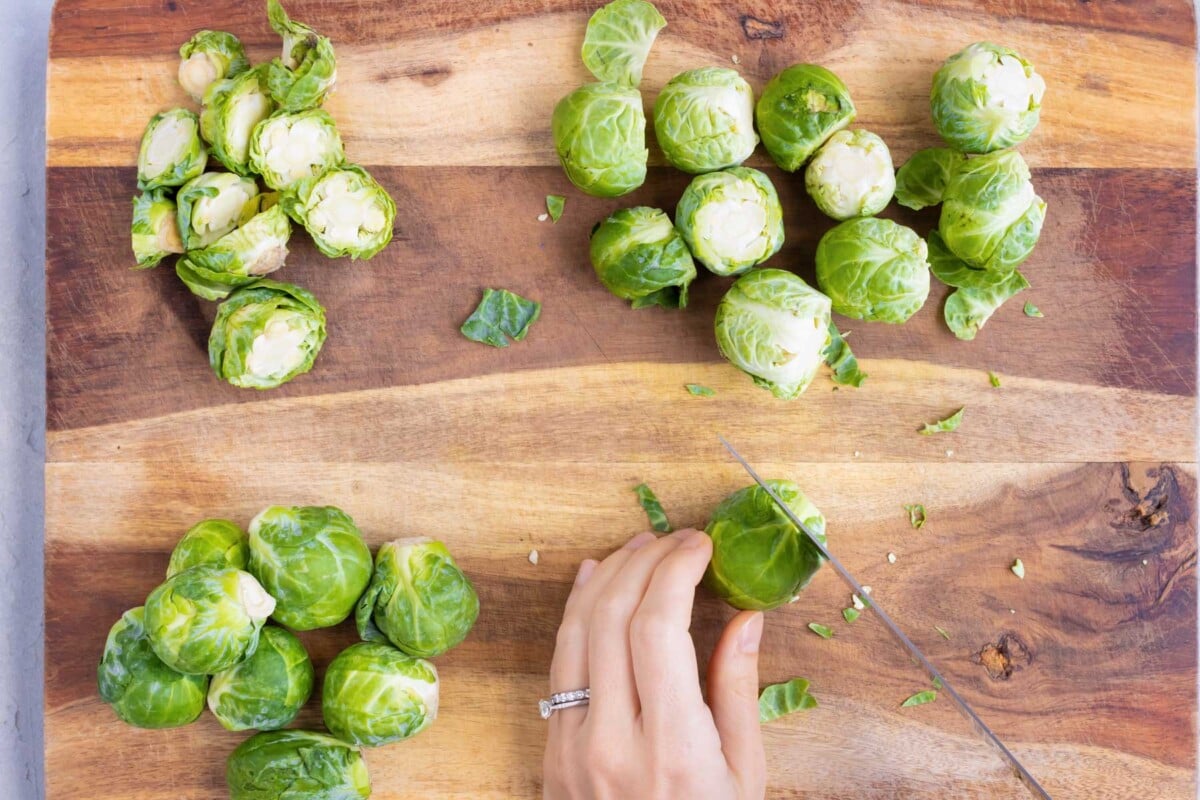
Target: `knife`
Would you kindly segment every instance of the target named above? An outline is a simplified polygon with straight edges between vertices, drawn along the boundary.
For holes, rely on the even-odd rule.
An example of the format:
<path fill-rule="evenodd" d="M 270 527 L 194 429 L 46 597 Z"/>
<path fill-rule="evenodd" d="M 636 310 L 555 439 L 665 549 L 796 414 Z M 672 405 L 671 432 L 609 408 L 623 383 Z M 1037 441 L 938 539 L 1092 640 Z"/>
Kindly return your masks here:
<path fill-rule="evenodd" d="M 802 521 L 722 435 L 719 439 L 724 446 L 761 488 L 765 491 L 784 515 L 805 535 L 857 596 L 869 598 L 866 604 L 878 617 L 892 636 L 904 646 L 930 677 L 932 681 L 950 696 L 956 709 L 964 716 L 974 729 L 1001 757 L 1013 771 L 1016 778 L 1034 797 L 1051 800 L 1050 796 L 1014 755 L 991 730 L 914 643 L 902 631 L 872 596 L 864 593 L 862 586 L 830 551 L 806 524 Z"/>

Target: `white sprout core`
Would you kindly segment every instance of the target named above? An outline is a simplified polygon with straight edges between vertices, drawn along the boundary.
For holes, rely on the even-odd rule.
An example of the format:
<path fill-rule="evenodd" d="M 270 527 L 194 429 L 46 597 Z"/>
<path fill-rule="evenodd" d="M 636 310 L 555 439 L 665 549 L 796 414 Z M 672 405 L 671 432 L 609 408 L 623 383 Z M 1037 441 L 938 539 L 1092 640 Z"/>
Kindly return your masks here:
<path fill-rule="evenodd" d="M 180 115 L 165 116 L 154 128 L 145 154 L 144 172 L 151 177 L 160 175 L 173 165 L 183 160 L 195 134 L 195 128 L 190 118 Z"/>
<path fill-rule="evenodd" d="M 747 181 L 740 181 L 735 184 L 724 187 L 724 198 L 717 200 L 703 202 L 695 213 L 693 226 L 695 233 L 712 251 L 717 258 L 726 263 L 737 264 L 752 263 L 760 259 L 769 247 L 767 224 L 767 212 L 761 192 L 752 184 Z"/>
<path fill-rule="evenodd" d="M 276 311 L 267 322 L 262 333 L 255 337 L 246 359 L 246 367 L 249 373 L 259 378 L 271 378 L 288 374 L 302 363 L 306 354 L 303 344 L 308 334 L 307 321 L 303 316 L 293 311 Z M 292 326 L 293 320 L 299 324 Z"/>
<path fill-rule="evenodd" d="M 820 367 L 822 351 L 829 335 L 827 327 L 822 326 L 820 316 L 800 321 L 795 314 L 771 308 L 764 305 L 755 309 L 755 316 L 771 330 L 771 344 L 784 354 L 782 359 L 769 365 L 756 364 L 754 374 L 771 383 L 783 386 L 806 386 Z"/>
<path fill-rule="evenodd" d="M 251 575 L 245 572 L 239 572 L 237 590 L 239 599 L 249 616 L 255 620 L 264 619 L 270 616 L 275 608 L 276 602 L 272 596 L 266 592 L 259 582 Z"/>
<path fill-rule="evenodd" d="M 994 52 L 976 43 L 967 47 L 964 56 L 953 65 L 951 75 L 956 78 L 976 80 L 986 88 L 987 107 L 1014 113 L 1028 110 L 1032 105 L 1040 104 L 1045 88 L 1045 81 L 1031 68 L 1027 68 L 1014 56 L 1004 55 L 997 58 Z"/>
<path fill-rule="evenodd" d="M 257 88 L 240 94 L 230 99 L 230 106 L 226 112 L 224 141 L 229 155 L 239 163 L 245 163 L 247 159 L 251 134 L 255 126 L 271 113 L 271 100 Z"/>
<path fill-rule="evenodd" d="M 230 174 L 227 181 L 222 179 L 217 196 L 198 198 L 193 205 L 191 223 L 196 232 L 200 234 L 206 245 L 236 228 L 245 210 L 246 204 L 256 195 L 253 185 Z"/>
<path fill-rule="evenodd" d="M 321 238 L 337 249 L 351 249 L 379 234 L 387 224 L 387 218 L 377 190 L 369 185 L 353 186 L 361 180 L 355 173 L 336 172 L 319 182 L 313 193 L 308 219 L 309 226 L 321 232 Z"/>
<path fill-rule="evenodd" d="M 179 83 L 192 97 L 198 101 L 202 99 L 207 89 L 220 75 L 220 68 L 214 58 L 202 51 L 196 51 L 186 59 L 181 61 L 178 74 Z"/>
<path fill-rule="evenodd" d="M 821 149 L 807 168 L 806 183 L 814 198 L 819 195 L 823 211 L 838 220 L 879 212 L 895 191 L 895 174 L 889 150 L 881 139 L 864 131 L 842 131 L 836 132 Z"/>
<path fill-rule="evenodd" d="M 308 118 L 292 121 L 281 117 L 266 124 L 261 133 L 261 145 L 265 154 L 267 169 L 279 176 L 282 186 L 319 174 L 326 162 L 334 144 L 330 129 L 317 118 Z"/>
<path fill-rule="evenodd" d="M 168 253 L 181 253 L 185 251 L 178 226 L 177 218 L 175 214 L 164 213 L 157 218 L 155 232 L 159 250 Z"/>

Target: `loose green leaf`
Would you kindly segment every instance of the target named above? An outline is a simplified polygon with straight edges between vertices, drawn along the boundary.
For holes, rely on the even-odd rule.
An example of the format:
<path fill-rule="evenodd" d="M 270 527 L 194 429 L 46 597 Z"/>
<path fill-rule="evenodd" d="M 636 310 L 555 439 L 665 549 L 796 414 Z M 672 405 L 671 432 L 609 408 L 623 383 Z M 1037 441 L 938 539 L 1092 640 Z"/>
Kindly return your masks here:
<path fill-rule="evenodd" d="M 988 375 L 991 386 L 995 388 L 1001 388 L 1001 379 L 995 372 L 989 371 Z"/>
<path fill-rule="evenodd" d="M 939 626 L 934 626 L 934 630 L 945 639 L 948 640 L 950 639 L 950 633 L 943 628 Z"/>
<path fill-rule="evenodd" d="M 926 423 L 920 432 L 922 435 L 930 435 L 941 432 L 953 432 L 958 428 L 961 422 L 965 407 L 963 407 L 951 415 L 932 424 Z"/>
<path fill-rule="evenodd" d="M 843 617 L 847 623 L 852 623 L 856 621 L 861 614 L 860 610 L 850 607 L 842 610 Z"/>
<path fill-rule="evenodd" d="M 927 522 L 926 509 L 922 504 L 904 504 L 904 510 L 908 513 L 911 526 L 915 529 L 920 529 Z"/>
<path fill-rule="evenodd" d="M 653 530 L 664 533 L 671 532 L 672 528 L 661 504 L 654 493 L 647 484 L 643 483 L 634 488 L 641 505 L 648 517 Z"/>
<path fill-rule="evenodd" d="M 832 321 L 829 325 L 830 339 L 829 343 L 822 352 L 822 360 L 832 369 L 832 378 L 835 383 L 860 387 L 868 375 L 860 370 L 855 356 L 846 342 L 846 338 L 849 334 L 843 335 Z"/>
<path fill-rule="evenodd" d="M 654 6 L 645 0 L 614 0 L 596 11 L 589 20 L 586 31 L 581 54 L 585 66 L 599 81 L 612 82 L 636 88 L 641 80 L 645 61 L 658 33 L 667 23 Z"/>
<path fill-rule="evenodd" d="M 762 690 L 759 699 L 760 723 L 767 723 L 794 712 L 818 707 L 818 702 L 808 691 L 809 681 L 802 678 L 795 678 L 786 682 L 769 685 Z"/>
<path fill-rule="evenodd" d="M 808 628 L 817 635 L 825 639 L 829 639 L 833 637 L 834 633 L 832 629 L 824 625 L 814 622 L 808 624 Z"/>
<path fill-rule="evenodd" d="M 549 216 L 553 222 L 557 222 L 561 217 L 563 213 L 565 205 L 565 197 L 558 195 L 546 195 L 546 205 Z"/>
<path fill-rule="evenodd" d="M 912 695 L 902 702 L 901 707 L 910 707 L 922 705 L 937 700 L 937 690 L 926 690 Z"/>
<path fill-rule="evenodd" d="M 487 288 L 479 305 L 462 326 L 461 331 L 466 338 L 500 348 L 507 347 L 510 343 L 508 337 L 517 341 L 524 339 L 532 325 L 540 316 L 541 304 L 503 289 L 497 290 Z"/>
<path fill-rule="evenodd" d="M 935 690 L 939 690 L 943 688 L 943 683 L 939 677 L 935 676 L 932 681 L 932 685 Z"/>
<path fill-rule="evenodd" d="M 1001 284 L 988 288 L 959 288 L 948 297 L 943 310 L 944 318 L 948 326 L 957 338 L 967 341 L 973 340 L 980 330 L 1001 305 L 1016 294 L 1030 286 L 1020 271 L 1013 270 Z"/>
<path fill-rule="evenodd" d="M 1044 314 L 1034 305 L 1027 300 L 1024 305 L 1024 312 L 1026 316 L 1034 318 L 1043 318 Z"/>
<path fill-rule="evenodd" d="M 685 384 L 685 387 L 689 393 L 695 396 L 710 397 L 715 396 L 715 390 L 705 386 L 697 384 Z"/>

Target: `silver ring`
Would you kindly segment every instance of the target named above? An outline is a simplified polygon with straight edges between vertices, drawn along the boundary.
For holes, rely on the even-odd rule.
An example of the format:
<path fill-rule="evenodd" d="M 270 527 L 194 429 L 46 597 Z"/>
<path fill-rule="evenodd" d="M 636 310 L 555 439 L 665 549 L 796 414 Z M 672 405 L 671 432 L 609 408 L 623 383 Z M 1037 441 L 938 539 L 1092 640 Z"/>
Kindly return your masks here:
<path fill-rule="evenodd" d="M 557 711 L 569 708 L 589 705 L 590 698 L 590 688 L 586 688 L 571 691 L 555 693 L 551 695 L 549 699 L 541 699 L 538 704 L 539 712 L 542 719 L 547 720 Z"/>

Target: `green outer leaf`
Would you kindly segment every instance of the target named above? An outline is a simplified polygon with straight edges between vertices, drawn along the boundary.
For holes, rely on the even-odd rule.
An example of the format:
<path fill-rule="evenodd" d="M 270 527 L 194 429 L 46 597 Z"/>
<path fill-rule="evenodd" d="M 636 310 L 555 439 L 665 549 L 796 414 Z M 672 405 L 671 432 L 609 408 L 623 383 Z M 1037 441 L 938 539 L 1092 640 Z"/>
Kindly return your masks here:
<path fill-rule="evenodd" d="M 965 410 L 965 406 L 951 415 L 932 424 L 926 423 L 921 430 L 920 433 L 924 435 L 930 435 L 942 432 L 953 432 L 959 427 Z"/>
<path fill-rule="evenodd" d="M 509 346 L 509 338 L 518 341 L 525 339 L 531 326 L 540 316 L 541 304 L 515 294 L 507 290 L 486 288 L 481 301 L 475 310 L 461 327 L 461 333 L 470 340 L 501 348 Z"/>
<path fill-rule="evenodd" d="M 910 696 L 902 702 L 901 707 L 911 707 L 921 705 L 932 702 L 937 698 L 937 690 L 926 690 L 914 694 Z"/>
<path fill-rule="evenodd" d="M 330 258 L 349 256 L 354 260 L 371 258 L 383 249 L 393 238 L 396 209 L 394 201 L 388 192 L 362 167 L 354 164 L 343 164 L 316 177 L 297 181 L 281 194 L 279 202 L 292 219 L 306 228 L 319 250 Z M 359 215 L 359 235 L 353 242 L 335 241 L 330 238 L 326 229 L 319 228 L 313 212 L 320 208 L 336 204 L 340 201 L 344 204 L 349 198 L 356 201 L 356 211 Z M 382 218 L 382 227 L 376 229 L 367 224 L 375 221 L 367 216 L 370 210 L 377 210 Z"/>
<path fill-rule="evenodd" d="M 312 294 L 300 287 L 267 279 L 263 279 L 234 291 L 219 307 L 209 340 L 209 361 L 214 373 L 234 385 L 245 388 L 268 389 L 281 385 L 310 370 L 325 340 L 326 334 L 324 309 Z M 281 314 L 288 316 L 289 326 L 303 322 L 308 329 L 300 346 L 305 352 L 304 358 L 284 375 L 256 376 L 249 371 L 247 360 L 256 338 L 263 333 L 268 323 Z"/>
<path fill-rule="evenodd" d="M 933 689 L 938 690 L 943 689 L 943 682 L 939 677 L 935 676 L 931 682 Z"/>
<path fill-rule="evenodd" d="M 659 31 L 667 25 L 666 21 L 653 5 L 645 0 L 614 0 L 593 13 L 588 22 L 581 53 L 584 65 L 599 81 L 608 81 L 636 88 L 640 84 L 645 61 Z"/>
<path fill-rule="evenodd" d="M 251 656 L 228 669 L 213 676 L 208 690 L 208 705 L 223 727 L 230 731 L 280 729 L 291 723 L 311 695 L 315 679 L 314 667 L 304 646 L 295 635 L 279 627 L 268 625 L 263 628 L 258 647 Z"/>
<path fill-rule="evenodd" d="M 148 122 L 143 134 L 139 152 L 137 185 L 140 190 L 150 190 L 168 187 L 179 187 L 203 173 L 208 159 L 208 153 L 201 138 L 198 115 L 187 109 L 175 108 L 154 115 Z M 173 162 L 162 172 L 150 174 L 147 161 L 149 148 L 158 127 L 168 119 L 181 119 L 187 132 L 182 160 Z"/>
<path fill-rule="evenodd" d="M 634 488 L 639 501 L 649 520 L 653 530 L 664 533 L 669 533 L 672 529 L 665 512 L 657 497 L 647 484 L 643 483 Z"/>
<path fill-rule="evenodd" d="M 898 204 L 916 210 L 941 203 L 944 197 L 946 188 L 954 172 L 967 159 L 963 154 L 948 148 L 934 147 L 918 151 L 901 166 L 896 175 L 895 198 Z"/>
<path fill-rule="evenodd" d="M 563 195 L 546 195 L 546 204 L 547 212 L 552 221 L 557 222 L 561 217 L 564 211 L 566 198 Z"/>
<path fill-rule="evenodd" d="M 411 738 L 432 724 L 438 713 L 439 680 L 436 669 L 430 662 L 406 654 L 386 644 L 375 642 L 355 643 L 342 651 L 327 668 L 322 689 L 322 715 L 327 728 L 340 739 L 360 746 L 376 746 Z"/>
<path fill-rule="evenodd" d="M 787 68 L 772 78 L 765 86 L 756 106 L 756 123 L 765 148 L 776 164 L 786 171 L 793 172 L 800 168 L 832 134 L 848 125 L 855 118 L 856 110 L 845 84 L 830 71 L 817 65 L 798 64 Z"/>
<path fill-rule="evenodd" d="M 763 688 L 759 698 L 759 723 L 768 723 L 791 713 L 817 707 L 817 700 L 808 691 L 809 681 L 802 678 L 794 678 L 786 682 L 769 685 Z"/>
<path fill-rule="evenodd" d="M 716 391 L 706 386 L 695 384 L 684 384 L 687 391 L 694 396 L 710 397 L 715 396 Z"/>
<path fill-rule="evenodd" d="M 566 175 L 573 184 L 587 194 L 599 197 L 616 197 L 633 191 L 644 183 L 647 172 L 646 122 L 641 95 L 634 89 L 613 83 L 588 83 L 562 98 L 554 107 L 551 123 L 556 152 Z"/>
<path fill-rule="evenodd" d="M 988 373 L 989 381 L 992 387 L 997 388 L 1001 388 L 1001 379 L 995 372 L 989 371 Z"/>
<path fill-rule="evenodd" d="M 808 623 L 808 628 L 814 633 L 824 639 L 828 639 L 833 638 L 834 632 L 832 628 L 815 622 Z"/>
<path fill-rule="evenodd" d="M 944 317 L 948 326 L 957 338 L 964 340 L 973 340 L 979 331 L 1002 304 L 1016 294 L 1030 286 L 1021 271 L 1013 271 L 1002 283 L 994 287 L 985 289 L 961 288 L 950 294 L 943 309 Z"/>
<path fill-rule="evenodd" d="M 860 617 L 861 613 L 859 610 L 852 607 L 842 609 L 842 613 L 844 620 L 848 623 L 853 623 Z"/>
<path fill-rule="evenodd" d="M 846 220 L 825 233 L 818 243 L 815 259 L 818 287 L 830 298 L 833 311 L 852 318 L 896 324 L 906 322 L 924 305 L 931 287 L 927 245 L 913 230 L 887 219 L 868 217 Z"/>
<path fill-rule="evenodd" d="M 833 381 L 838 384 L 860 387 L 869 375 L 860 370 L 857 359 L 835 324 L 831 321 L 829 325 L 830 341 L 822 353 L 822 360 L 831 368 Z"/>
<path fill-rule="evenodd" d="M 243 742 L 232 752 L 227 761 L 226 778 L 232 800 L 365 800 L 371 795 L 371 786 L 366 764 L 360 749 L 326 734 L 300 730 L 283 730 L 257 734 Z"/>
<path fill-rule="evenodd" d="M 176 204 L 168 188 L 148 191 L 134 197 L 131 225 L 131 244 L 137 263 L 135 269 L 147 269 L 155 267 L 170 254 L 183 252 L 183 244 L 179 236 Z"/>
<path fill-rule="evenodd" d="M 1025 315 L 1032 318 L 1042 318 L 1044 315 L 1037 306 L 1026 300 L 1023 311 Z"/>
<path fill-rule="evenodd" d="M 664 211 L 659 209 L 640 206 L 616 211 L 593 228 L 589 249 L 590 259 L 597 277 L 610 292 L 623 299 L 630 300 L 634 309 L 658 304 L 667 308 L 683 308 L 688 302 L 688 288 L 697 275 L 697 269 L 687 245 Z"/>
<path fill-rule="evenodd" d="M 923 527 L 927 521 L 926 510 L 922 504 L 905 504 L 903 507 L 908 514 L 911 527 L 915 529 L 919 529 Z"/>
<path fill-rule="evenodd" d="M 246 571 L 249 555 L 248 540 L 245 532 L 233 522 L 222 519 L 206 519 L 191 527 L 177 543 L 170 556 L 166 577 L 169 578 L 192 567 L 200 565 L 212 565 L 221 568 L 232 567 Z"/>

